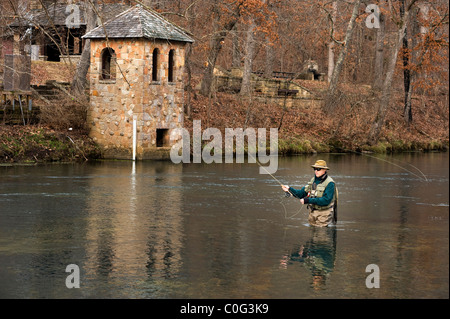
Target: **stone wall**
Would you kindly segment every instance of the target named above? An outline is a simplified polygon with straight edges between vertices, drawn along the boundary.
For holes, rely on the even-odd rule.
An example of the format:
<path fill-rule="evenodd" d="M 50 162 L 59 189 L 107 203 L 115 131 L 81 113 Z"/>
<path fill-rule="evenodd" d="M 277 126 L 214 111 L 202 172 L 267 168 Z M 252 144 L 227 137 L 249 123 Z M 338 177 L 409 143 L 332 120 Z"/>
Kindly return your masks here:
<path fill-rule="evenodd" d="M 184 88 L 183 83 L 184 61 L 185 52 L 184 43 L 170 42 L 161 40 L 131 39 L 109 39 L 108 46 L 114 50 L 116 61 L 112 64 L 114 79 L 102 79 L 102 52 L 106 47 L 106 40 L 91 40 L 91 50 L 90 91 L 91 105 L 88 114 L 88 122 L 91 128 L 91 136 L 103 149 L 105 158 L 131 159 L 132 155 L 133 118 L 137 120 L 137 159 L 167 158 L 171 145 L 166 144 L 162 147 L 157 147 L 156 134 L 156 129 L 167 129 L 169 136 L 173 129 L 183 127 L 183 120 Z M 153 54 L 155 48 L 159 49 L 158 62 L 158 81 L 152 81 L 153 59 Z M 168 82 L 169 64 L 169 50 L 174 50 L 173 82 Z"/>
<path fill-rule="evenodd" d="M 291 81 L 278 79 L 267 79 L 252 73 L 251 82 L 255 96 L 263 96 L 277 100 L 280 96 L 284 98 L 284 93 L 279 90 L 284 90 L 293 91 L 288 99 L 294 98 L 301 99 L 314 99 L 313 94 L 305 88 Z M 223 69 L 215 68 L 214 72 L 215 78 L 215 86 L 218 91 L 235 92 L 240 92 L 242 81 L 242 77 L 243 73 L 241 68 L 234 68 L 229 72 Z"/>
<path fill-rule="evenodd" d="M 300 108 L 304 110 L 311 109 L 315 109 L 319 111 L 323 108 L 324 101 L 322 99 L 316 98 L 287 97 L 287 98 L 279 96 L 271 96 L 273 97 L 265 96 L 255 96 L 252 98 L 258 101 L 261 105 L 268 104 L 276 104 L 280 106 L 289 108 L 293 107 Z"/>

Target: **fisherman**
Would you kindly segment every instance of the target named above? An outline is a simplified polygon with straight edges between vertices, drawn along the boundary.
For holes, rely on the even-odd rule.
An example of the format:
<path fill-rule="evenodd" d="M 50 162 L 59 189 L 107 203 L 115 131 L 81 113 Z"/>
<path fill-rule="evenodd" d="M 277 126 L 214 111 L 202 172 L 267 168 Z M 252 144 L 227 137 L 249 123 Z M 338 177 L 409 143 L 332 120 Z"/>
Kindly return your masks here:
<path fill-rule="evenodd" d="M 325 160 L 317 160 L 313 166 L 315 175 L 308 184 L 299 190 L 288 186 L 289 185 L 282 185 L 282 189 L 286 192 L 292 194 L 294 197 L 299 198 L 302 204 L 306 204 L 310 211 L 308 219 L 309 223 L 313 226 L 326 227 L 333 223 L 337 223 L 337 202 L 338 192 L 335 184 L 332 178 L 326 173 L 329 169 Z"/>

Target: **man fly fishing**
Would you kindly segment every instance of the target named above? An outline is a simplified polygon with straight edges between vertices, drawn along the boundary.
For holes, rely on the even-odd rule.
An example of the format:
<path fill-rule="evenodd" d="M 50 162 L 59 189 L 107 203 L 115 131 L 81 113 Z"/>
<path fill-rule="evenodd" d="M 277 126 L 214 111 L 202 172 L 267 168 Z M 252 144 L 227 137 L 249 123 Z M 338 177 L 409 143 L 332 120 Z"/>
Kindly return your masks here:
<path fill-rule="evenodd" d="M 299 198 L 302 204 L 306 204 L 310 211 L 308 219 L 311 226 L 326 227 L 333 223 L 337 223 L 337 206 L 338 192 L 334 180 L 326 173 L 329 169 L 325 160 L 317 160 L 313 166 L 315 175 L 308 184 L 299 190 L 288 186 L 289 185 L 282 185 L 282 190 L 295 196 L 294 197 Z"/>

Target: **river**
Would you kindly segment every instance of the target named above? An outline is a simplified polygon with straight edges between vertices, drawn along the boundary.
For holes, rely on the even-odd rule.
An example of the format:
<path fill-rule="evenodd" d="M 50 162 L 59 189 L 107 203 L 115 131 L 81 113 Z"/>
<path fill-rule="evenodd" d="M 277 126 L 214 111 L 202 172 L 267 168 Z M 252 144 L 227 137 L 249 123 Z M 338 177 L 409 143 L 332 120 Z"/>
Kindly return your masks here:
<path fill-rule="evenodd" d="M 407 154 L 366 156 L 354 154 L 330 154 L 279 158 L 278 169 L 274 176 L 283 183 L 296 187 L 304 185 L 314 175 L 310 165 L 320 158 L 326 160 L 339 189 L 339 212 L 336 226 L 325 228 L 309 227 L 307 220 L 307 209 L 294 199 L 285 197 L 278 183 L 270 175 L 260 175 L 257 164 L 174 164 L 170 162 L 150 162 L 104 161 L 74 164 L 0 166 L 0 298 L 289 298 L 449 298 L 449 153 L 407 153 Z M 74 273 L 65 268 L 75 264 L 79 271 L 79 288 L 68 289 L 66 279 Z M 368 283 L 379 283 L 379 288 L 370 288 Z"/>

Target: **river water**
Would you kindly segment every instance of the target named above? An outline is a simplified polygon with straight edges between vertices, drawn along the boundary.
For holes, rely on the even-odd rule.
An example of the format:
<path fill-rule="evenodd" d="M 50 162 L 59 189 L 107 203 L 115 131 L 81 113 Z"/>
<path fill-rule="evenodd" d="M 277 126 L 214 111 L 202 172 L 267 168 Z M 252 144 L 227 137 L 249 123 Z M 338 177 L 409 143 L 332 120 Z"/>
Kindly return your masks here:
<path fill-rule="evenodd" d="M 310 165 L 320 158 L 326 160 L 339 189 L 339 212 L 337 226 L 326 228 L 309 227 L 307 220 L 307 210 L 297 200 L 286 198 L 277 182 L 268 175 L 260 175 L 257 164 L 173 164 L 169 162 L 148 162 L 106 161 L 90 163 L 0 167 L 0 298 L 338 298 L 449 298 L 449 153 L 408 153 L 393 156 L 377 155 L 378 159 L 369 156 L 336 154 L 280 158 L 275 177 L 285 184 L 301 187 L 314 175 Z M 80 288 L 67 289 L 65 280 L 73 274 L 67 265 L 75 265 L 79 268 Z M 377 282 L 380 288 L 368 288 L 368 284 Z M 374 268 L 366 270 L 367 265 L 376 265 L 378 271 Z"/>

